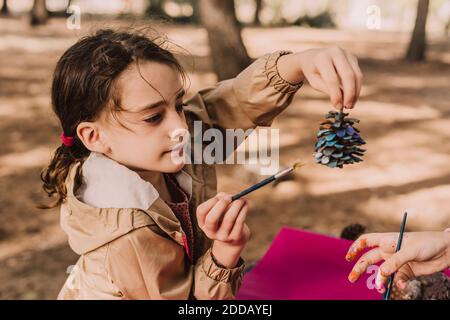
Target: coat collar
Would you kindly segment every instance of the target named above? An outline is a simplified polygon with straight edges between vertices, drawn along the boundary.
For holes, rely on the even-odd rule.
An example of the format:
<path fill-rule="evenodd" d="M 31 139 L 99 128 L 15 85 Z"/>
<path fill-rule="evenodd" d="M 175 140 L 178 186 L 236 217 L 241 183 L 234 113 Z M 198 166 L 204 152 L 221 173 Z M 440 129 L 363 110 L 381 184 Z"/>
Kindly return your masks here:
<path fill-rule="evenodd" d="M 61 207 L 61 226 L 68 236 L 69 243 L 72 249 L 80 255 L 98 248 L 135 229 L 156 224 L 165 234 L 183 246 L 183 231 L 180 223 L 171 209 L 159 196 L 159 194 L 152 184 L 141 179 L 137 173 L 99 153 L 90 155 L 82 165 L 82 184 L 77 190 L 75 184 L 75 178 L 81 163 L 77 163 L 72 166 L 66 180 L 67 198 Z M 182 188 L 192 197 L 192 179 L 190 175 L 182 170 L 174 175 Z"/>
<path fill-rule="evenodd" d="M 137 208 L 143 210 L 148 210 L 159 197 L 159 193 L 151 183 L 142 179 L 138 174 L 119 163 L 100 153 L 92 152 L 83 164 L 82 169 L 83 184 L 77 191 L 76 196 L 85 203 L 94 207 L 101 208 Z M 188 194 L 190 199 L 192 196 L 192 179 L 189 174 L 182 170 L 174 175 L 179 184 Z"/>

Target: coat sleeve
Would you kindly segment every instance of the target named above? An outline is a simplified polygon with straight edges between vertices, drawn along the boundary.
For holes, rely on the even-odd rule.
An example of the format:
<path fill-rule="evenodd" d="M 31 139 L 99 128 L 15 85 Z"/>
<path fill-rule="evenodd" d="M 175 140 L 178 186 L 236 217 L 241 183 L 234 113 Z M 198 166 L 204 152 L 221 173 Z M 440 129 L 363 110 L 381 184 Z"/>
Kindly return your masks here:
<path fill-rule="evenodd" d="M 303 82 L 295 84 L 288 82 L 281 77 L 277 68 L 277 61 L 283 55 L 292 53 L 288 51 L 277 51 L 264 55 L 256 60 L 234 78 L 218 82 L 217 84 L 199 91 L 195 96 L 188 100 L 185 109 L 186 115 L 190 122 L 200 120 L 203 124 L 203 130 L 213 127 L 221 130 L 230 129 L 252 130 L 258 126 L 270 126 L 276 116 L 289 106 Z"/>
<path fill-rule="evenodd" d="M 185 255 L 184 248 L 172 239 L 167 238 L 156 233 L 146 226 L 135 230 L 113 241 L 109 245 L 105 260 L 105 266 L 111 280 L 119 289 L 125 299 L 197 299 L 201 300 L 218 299 L 234 299 L 242 279 L 244 264 L 242 258 L 234 269 L 223 268 L 215 262 L 210 249 L 198 259 L 196 265 L 191 265 Z"/>
<path fill-rule="evenodd" d="M 238 263 L 235 268 L 226 268 L 218 263 L 212 254 L 211 247 L 206 252 L 197 262 L 194 269 L 195 284 L 194 289 L 194 297 L 199 300 L 231 300 L 235 299 L 238 291 L 242 283 L 243 273 L 245 266 L 244 260 L 240 258 Z"/>

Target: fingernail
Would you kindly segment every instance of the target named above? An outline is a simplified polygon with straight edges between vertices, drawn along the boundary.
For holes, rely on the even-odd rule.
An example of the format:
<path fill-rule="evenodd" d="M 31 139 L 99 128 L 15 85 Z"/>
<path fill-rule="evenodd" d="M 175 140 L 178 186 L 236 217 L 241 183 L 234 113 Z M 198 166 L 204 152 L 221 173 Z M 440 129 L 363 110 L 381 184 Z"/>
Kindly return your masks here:
<path fill-rule="evenodd" d="M 357 254 L 357 250 L 356 247 L 352 247 L 347 254 L 345 258 L 347 261 L 351 261 L 354 260 Z"/>
<path fill-rule="evenodd" d="M 385 286 L 383 282 L 378 288 L 377 286 L 377 291 L 380 293 L 384 293 L 385 291 Z"/>
<path fill-rule="evenodd" d="M 391 276 L 390 275 L 390 273 L 385 268 L 381 268 L 380 266 L 379 270 L 380 274 L 385 277 Z"/>
<path fill-rule="evenodd" d="M 342 103 L 338 103 L 335 107 L 340 110 L 344 107 L 343 106 Z"/>
<path fill-rule="evenodd" d="M 357 272 L 353 270 L 352 270 L 348 277 L 348 280 L 352 283 L 354 283 L 357 279 Z"/>
<path fill-rule="evenodd" d="M 360 246 L 362 247 L 366 247 L 367 245 L 367 239 L 365 238 L 361 238 L 360 241 Z"/>

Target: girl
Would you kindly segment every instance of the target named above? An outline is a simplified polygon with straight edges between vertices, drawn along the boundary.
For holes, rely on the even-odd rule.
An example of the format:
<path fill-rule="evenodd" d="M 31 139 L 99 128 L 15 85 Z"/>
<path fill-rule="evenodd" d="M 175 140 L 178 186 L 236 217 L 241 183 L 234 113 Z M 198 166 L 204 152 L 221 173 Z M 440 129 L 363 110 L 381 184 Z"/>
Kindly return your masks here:
<path fill-rule="evenodd" d="M 397 272 L 394 277 L 394 281 L 398 288 L 402 290 L 406 288 L 406 282 L 414 277 L 422 275 L 430 274 L 450 268 L 450 227 L 443 232 L 413 232 L 404 234 L 401 249 L 395 253 L 398 239 L 398 233 L 381 233 L 365 234 L 360 237 L 353 243 L 348 252 L 346 258 L 349 261 L 353 261 L 359 253 L 366 248 L 374 247 L 359 258 L 349 276 L 349 281 L 354 282 L 364 273 L 369 266 L 377 263 L 382 260 L 386 260 L 380 266 L 375 282 L 377 290 L 381 293 L 386 292 L 386 285 L 391 274 Z"/>
<path fill-rule="evenodd" d="M 42 173 L 43 187 L 49 196 L 57 196 L 53 206 L 61 205 L 61 226 L 67 234 L 70 246 L 80 257 L 59 294 L 57 299 L 233 299 L 241 283 L 244 261 L 240 256 L 250 236 L 250 231 L 245 222 L 248 210 L 247 200 L 231 201 L 230 195 L 217 193 L 215 169 L 212 165 L 174 162 L 172 155 L 183 156 L 185 142 L 173 139 L 173 132 L 193 131 L 193 121 L 201 121 L 204 128 L 241 128 L 245 130 L 261 126 L 270 126 L 274 118 L 291 103 L 295 93 L 306 79 L 317 89 L 328 94 L 334 106 L 352 108 L 359 94 L 361 83 L 361 72 L 354 56 L 338 48 L 309 50 L 301 53 L 282 51 L 267 54 L 257 60 L 233 79 L 226 80 L 201 91 L 187 102 L 183 102 L 185 76 L 180 64 L 168 50 L 142 34 L 109 30 L 101 30 L 78 41 L 63 54 L 56 66 L 52 87 L 52 105 L 62 127 L 62 141 L 48 167 Z"/>

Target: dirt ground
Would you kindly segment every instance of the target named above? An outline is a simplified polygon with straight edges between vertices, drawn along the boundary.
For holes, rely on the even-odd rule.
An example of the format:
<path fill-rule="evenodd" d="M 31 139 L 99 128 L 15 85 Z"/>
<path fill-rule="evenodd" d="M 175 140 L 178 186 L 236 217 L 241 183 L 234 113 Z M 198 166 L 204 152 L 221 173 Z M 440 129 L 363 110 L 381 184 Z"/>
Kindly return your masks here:
<path fill-rule="evenodd" d="M 450 46 L 448 38 L 431 37 L 427 63 L 411 64 L 400 60 L 409 36 L 405 34 L 308 29 L 293 27 L 277 29 L 245 29 L 243 34 L 245 43 L 252 58 L 278 49 L 301 50 L 306 48 L 337 44 L 358 54 L 365 77 L 362 97 L 352 115 L 361 119 L 359 129 L 368 144 L 364 162 L 338 170 L 314 164 L 312 156 L 315 135 L 320 120 L 331 108 L 326 98 L 306 85 L 301 89 L 289 109 L 274 122 L 273 127 L 280 129 L 280 165 L 289 165 L 299 157 L 308 164 L 289 179 L 253 193 L 250 197 L 252 208 L 248 220 L 252 233 L 252 238 L 244 254 L 245 260 L 254 261 L 262 256 L 281 227 L 286 225 L 337 236 L 345 225 L 356 222 L 363 224 L 371 231 L 396 231 L 405 209 L 409 212 L 408 230 L 441 230 L 450 225 L 450 207 L 447 200 L 450 193 L 450 92 L 448 85 L 450 78 Z M 51 109 L 49 94 L 53 68 L 61 53 L 81 35 L 98 27 L 128 24 L 103 20 L 82 22 L 82 30 L 67 30 L 64 20 L 52 20 L 48 26 L 31 29 L 25 19 L 3 19 L 0 24 L 0 299 L 54 299 L 67 276 L 66 269 L 78 260 L 67 244 L 67 239 L 59 227 L 58 210 L 40 211 L 34 206 L 46 198 L 40 190 L 39 173 L 58 144 L 60 129 Z M 175 42 L 190 51 L 195 60 L 195 70 L 191 71 L 191 93 L 214 82 L 205 31 L 195 26 L 165 26 L 161 29 Z M 219 166 L 219 191 L 236 192 L 261 179 L 254 165 Z"/>

